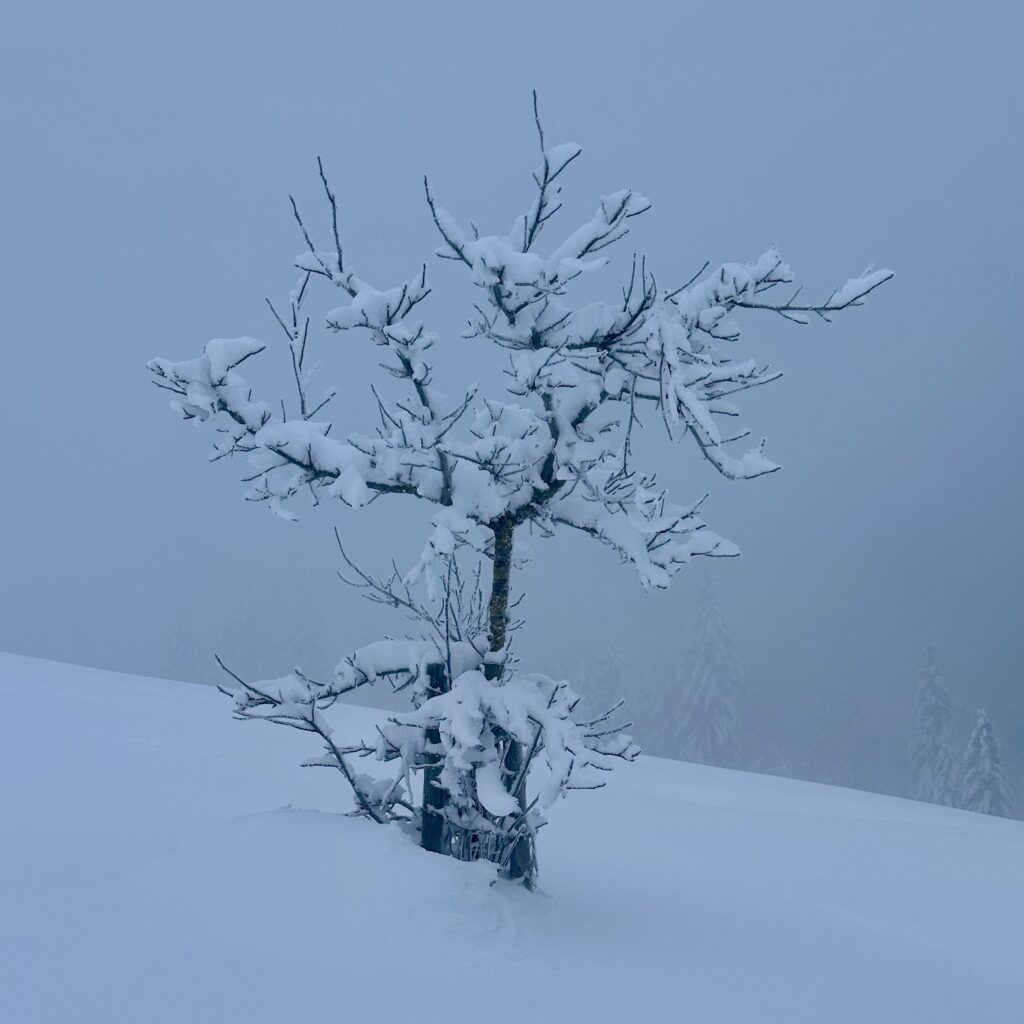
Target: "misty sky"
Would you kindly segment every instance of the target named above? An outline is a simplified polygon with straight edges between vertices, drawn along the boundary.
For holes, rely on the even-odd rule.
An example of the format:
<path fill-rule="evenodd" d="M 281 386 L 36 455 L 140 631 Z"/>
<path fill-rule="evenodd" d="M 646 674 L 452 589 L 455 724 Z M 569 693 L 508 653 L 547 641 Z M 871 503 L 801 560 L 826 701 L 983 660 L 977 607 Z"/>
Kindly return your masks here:
<path fill-rule="evenodd" d="M 357 4 L 335 3 L 7 4 L 0 50 L 0 266 L 2 270 L 0 410 L 0 649 L 130 671 L 210 680 L 215 649 L 252 674 L 279 675 L 297 662 L 318 669 L 385 630 L 402 631 L 339 584 L 328 530 L 335 521 L 367 566 L 412 562 L 423 542 L 423 521 L 404 507 L 311 515 L 294 527 L 241 500 L 240 466 L 205 462 L 211 435 L 181 426 L 146 377 L 147 358 L 196 356 L 208 338 L 248 334 L 277 342 L 263 297 L 284 298 L 296 279 L 290 261 L 301 249 L 286 198 L 293 191 L 315 230 L 324 228 L 314 158 L 322 154 L 342 203 L 346 250 L 360 275 L 389 286 L 428 260 L 435 291 L 423 315 L 444 337 L 437 381 L 449 390 L 485 369 L 471 343 L 458 339 L 473 297 L 461 274 L 431 257 L 436 242 L 421 193 L 424 172 L 456 216 L 502 231 L 529 202 L 536 159 L 529 90 L 539 89 L 549 141 L 577 140 L 585 149 L 569 184 L 563 229 L 590 212 L 598 195 L 629 185 L 655 202 L 600 284 L 617 290 L 630 246 L 646 253 L 662 282 L 685 281 L 704 261 L 751 260 L 775 242 L 814 297 L 874 262 L 895 268 L 897 279 L 831 328 L 745 318 L 742 351 L 786 370 L 784 379 L 739 403 L 784 472 L 743 484 L 715 478 L 689 447 L 673 448 L 651 427 L 645 440 L 681 502 L 711 490 L 706 519 L 745 551 L 742 560 L 710 566 L 754 682 L 792 729 L 822 681 L 845 680 L 906 715 L 924 645 L 934 643 L 960 706 L 987 701 L 1012 762 L 1024 751 L 1024 596 L 1021 295 L 1024 183 L 1019 3 L 687 4 L 671 3 Z M 520 653 L 538 669 L 591 642 L 674 649 L 690 621 L 697 573 L 653 596 L 606 550 L 565 537 L 535 544 Z M 339 428 L 371 428 L 366 386 L 378 356 L 362 336 L 320 336 L 324 384 L 340 384 Z"/>

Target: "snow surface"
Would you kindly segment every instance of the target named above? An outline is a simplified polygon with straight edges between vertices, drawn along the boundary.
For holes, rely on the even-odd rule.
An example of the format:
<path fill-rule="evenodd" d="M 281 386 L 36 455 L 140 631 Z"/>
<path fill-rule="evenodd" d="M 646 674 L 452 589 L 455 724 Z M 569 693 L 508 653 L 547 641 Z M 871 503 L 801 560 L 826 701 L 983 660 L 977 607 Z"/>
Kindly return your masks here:
<path fill-rule="evenodd" d="M 814 1024 L 1016 1022 L 1024 1019 L 1024 824 L 849 790 L 649 758 L 615 771 L 607 788 L 555 806 L 540 839 L 541 892 L 533 895 L 493 880 L 492 869 L 422 854 L 398 829 L 342 817 L 350 802 L 336 773 L 296 767 L 312 750 L 307 735 L 231 720 L 229 703 L 212 688 L 129 676 L 0 654 L 0 1021 L 90 1024 L 367 1019 L 403 1022 L 698 1022 Z M 370 735 L 377 711 L 344 707 L 356 734 Z"/>

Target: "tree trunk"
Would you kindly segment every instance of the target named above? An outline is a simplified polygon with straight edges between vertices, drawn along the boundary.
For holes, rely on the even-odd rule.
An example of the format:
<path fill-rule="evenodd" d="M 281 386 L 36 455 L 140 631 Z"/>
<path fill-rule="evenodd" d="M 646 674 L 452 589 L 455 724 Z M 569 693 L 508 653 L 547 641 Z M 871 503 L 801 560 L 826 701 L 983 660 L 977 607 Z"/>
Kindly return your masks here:
<path fill-rule="evenodd" d="M 425 768 L 423 774 L 423 793 L 421 819 L 421 847 L 429 852 L 441 853 L 445 829 L 444 807 L 447 801 L 447 793 L 438 784 L 440 778 L 442 755 L 438 753 L 426 753 L 424 757 Z M 427 665 L 428 684 L 427 699 L 445 692 L 450 688 L 445 665 L 438 663 Z M 428 745 L 439 746 L 441 741 L 439 728 L 425 729 L 425 739 Z"/>
<path fill-rule="evenodd" d="M 489 606 L 489 646 L 492 653 L 503 653 L 507 641 L 508 617 L 514 529 L 515 525 L 511 517 L 505 516 L 493 521 L 494 545 L 492 584 Z M 507 873 L 510 879 L 520 881 L 528 888 L 534 888 L 537 873 L 534 838 L 530 830 L 526 830 L 517 840 L 508 862 Z M 522 773 L 524 755 L 523 746 L 509 735 L 497 737 L 506 744 L 502 776 L 506 786 L 510 790 Z M 504 670 L 504 664 L 502 660 L 488 663 L 484 668 L 487 679 L 500 680 Z M 526 814 L 526 780 L 522 778 L 514 794 L 522 815 Z"/>

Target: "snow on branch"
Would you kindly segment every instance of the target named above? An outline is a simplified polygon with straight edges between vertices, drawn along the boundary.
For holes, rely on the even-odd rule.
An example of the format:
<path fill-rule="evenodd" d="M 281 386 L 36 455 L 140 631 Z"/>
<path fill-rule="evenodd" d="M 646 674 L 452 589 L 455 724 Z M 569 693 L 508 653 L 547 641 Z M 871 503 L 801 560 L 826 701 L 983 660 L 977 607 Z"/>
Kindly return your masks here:
<path fill-rule="evenodd" d="M 535 674 L 510 674 L 500 682 L 485 677 L 482 665 L 459 675 L 447 692 L 431 698 L 409 714 L 393 716 L 382 732 L 381 757 L 416 756 L 424 751 L 408 745 L 410 736 L 420 739 L 436 729 L 443 762 L 438 783 L 448 794 L 448 814 L 460 827 L 512 835 L 525 808 L 521 796 L 528 774 L 536 768 L 542 780 L 538 796 L 527 812 L 534 830 L 542 823 L 536 807 L 544 809 L 569 790 L 601 788 L 614 760 L 634 760 L 640 751 L 624 732 L 603 722 L 577 723 L 572 717 L 579 700 L 566 682 Z M 502 743 L 518 742 L 527 753 L 514 778 L 508 779 Z"/>
<path fill-rule="evenodd" d="M 649 498 L 651 475 L 631 466 L 631 432 L 652 408 L 674 440 L 693 440 L 701 456 L 726 478 L 745 481 L 778 470 L 761 441 L 741 447 L 751 432 L 730 424 L 739 416 L 735 395 L 779 379 L 778 371 L 727 351 L 740 337 L 739 313 L 763 309 L 803 323 L 813 313 L 824 320 L 858 305 L 893 275 L 873 269 L 835 289 L 823 303 L 772 302 L 769 293 L 794 281 L 792 270 L 773 247 L 752 263 L 727 263 L 671 291 L 659 288 L 644 259 L 633 259 L 619 302 L 572 304 L 570 290 L 578 275 L 605 265 L 605 253 L 624 237 L 629 221 L 650 209 L 649 200 L 626 188 L 602 198 L 594 215 L 546 253 L 537 248 L 543 233 L 559 209 L 563 175 L 582 153 L 576 144 L 548 147 L 537 115 L 542 163 L 533 176 L 538 195 L 507 236 L 465 231 L 427 188 L 427 203 L 443 243 L 442 254 L 463 264 L 483 297 L 467 335 L 509 350 L 508 401 L 479 398 L 475 387 L 452 402 L 434 386 L 430 352 L 439 339 L 413 316 L 430 294 L 425 269 L 395 287 L 379 290 L 357 276 L 346 261 L 338 231 L 337 199 L 318 165 L 331 213 L 332 249 L 317 249 L 296 205 L 293 212 L 309 248 L 295 260 L 304 276 L 290 303 L 290 317 L 273 313 L 286 334 L 299 400 L 297 415 L 287 416 L 284 402 L 257 401 L 238 367 L 267 348 L 253 338 L 211 341 L 200 358 L 183 362 L 152 361 L 154 380 L 177 397 L 175 406 L 187 419 L 214 420 L 219 434 L 213 458 L 244 453 L 252 465 L 247 498 L 264 501 L 285 518 L 295 518 L 291 500 L 305 493 L 359 508 L 385 493 L 407 494 L 449 508 L 462 525 L 460 540 L 506 516 L 550 529 L 564 524 L 595 536 L 636 566 L 645 585 L 665 586 L 668 577 L 692 556 L 736 551 L 662 494 Z M 347 302 L 328 311 L 323 322 L 330 331 L 362 330 L 391 356 L 385 368 L 411 391 L 409 399 L 390 397 L 373 388 L 381 420 L 376 432 L 338 438 L 332 421 L 314 419 L 335 390 L 316 403 L 308 397 L 309 373 L 304 369 L 310 322 L 301 309 L 310 279 L 324 279 L 344 293 Z"/>
<path fill-rule="evenodd" d="M 438 665 L 443 656 L 434 642 L 411 641 L 380 641 L 353 652 L 337 667 L 334 680 L 324 683 L 312 679 L 297 669 L 283 678 L 250 683 L 216 660 L 238 685 L 236 690 L 221 689 L 234 700 L 236 717 L 284 725 L 319 736 L 325 746 L 322 756 L 305 761 L 306 766 L 335 768 L 345 777 L 355 796 L 358 812 L 382 822 L 410 807 L 411 774 L 424 768 L 424 754 L 440 753 L 442 766 L 438 783 L 448 793 L 447 814 L 460 827 L 515 837 L 521 824 L 518 796 L 532 773 L 541 780 L 541 789 L 528 814 L 531 830 L 543 823 L 539 811 L 570 790 L 599 788 L 616 760 L 633 760 L 640 752 L 622 727 L 611 722 L 615 708 L 596 719 L 579 723 L 572 717 L 579 700 L 568 683 L 537 674 L 511 674 L 499 681 L 485 677 L 487 655 L 465 642 L 446 654 L 456 674 L 449 689 L 431 697 L 425 683 L 430 665 Z M 396 690 L 417 682 L 422 701 L 413 711 L 393 716 L 381 727 L 374 742 L 339 743 L 325 713 L 342 695 L 386 679 Z M 351 759 L 358 757 L 398 764 L 386 779 L 357 772 Z M 503 744 L 521 743 L 527 754 L 512 780 L 505 777 Z M 440 750 L 432 750 L 427 739 L 434 730 Z"/>
<path fill-rule="evenodd" d="M 672 290 L 659 289 L 645 261 L 633 259 L 621 302 L 572 305 L 569 288 L 579 274 L 605 264 L 593 256 L 611 248 L 626 232 L 628 220 L 650 209 L 649 201 L 627 189 L 603 198 L 596 214 L 545 255 L 535 247 L 539 233 L 529 226 L 547 222 L 560 205 L 548 198 L 549 181 L 580 154 L 577 145 L 547 150 L 538 124 L 545 162 L 534 178 L 542 195 L 506 236 L 468 234 L 437 200 L 428 182 L 427 201 L 443 243 L 440 253 L 463 264 L 484 298 L 465 336 L 486 339 L 511 352 L 508 389 L 521 403 L 490 413 L 503 427 L 488 433 L 488 449 L 455 451 L 456 458 L 472 458 L 489 471 L 516 521 L 578 528 L 611 546 L 636 566 L 645 585 L 664 586 L 672 572 L 694 555 L 736 554 L 736 549 L 659 494 L 656 502 L 668 511 L 650 514 L 649 485 L 637 488 L 633 481 L 652 477 L 631 467 L 630 432 L 652 406 L 674 440 L 692 439 L 702 457 L 727 479 L 749 480 L 775 471 L 780 467 L 766 455 L 764 440 L 736 449 L 751 432 L 723 424 L 740 416 L 733 395 L 777 380 L 782 374 L 751 359 L 738 359 L 723 346 L 740 340 L 739 312 L 764 309 L 803 323 L 811 313 L 828 322 L 835 313 L 853 308 L 893 275 L 888 270 L 869 271 L 834 290 L 823 303 L 799 304 L 794 297 L 773 304 L 765 293 L 794 281 L 792 270 L 774 247 L 749 264 L 727 263 Z"/>

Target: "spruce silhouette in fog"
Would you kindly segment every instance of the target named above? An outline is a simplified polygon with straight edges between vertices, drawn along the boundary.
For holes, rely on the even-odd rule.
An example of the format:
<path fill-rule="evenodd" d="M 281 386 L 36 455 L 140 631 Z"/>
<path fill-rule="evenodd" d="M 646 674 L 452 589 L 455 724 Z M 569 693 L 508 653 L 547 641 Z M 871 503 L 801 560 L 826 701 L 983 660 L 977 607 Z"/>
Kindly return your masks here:
<path fill-rule="evenodd" d="M 1009 788 L 1004 778 L 998 741 L 984 708 L 978 706 L 975 727 L 968 743 L 963 762 L 961 804 L 964 809 L 1006 817 L 1011 817 L 1012 803 Z"/>
<path fill-rule="evenodd" d="M 952 704 L 948 687 L 936 663 L 934 650 L 928 647 L 917 692 L 914 728 L 910 744 L 910 755 L 913 774 L 912 795 L 915 799 L 957 807 L 960 788 L 959 766 L 952 751 Z"/>
<path fill-rule="evenodd" d="M 697 617 L 694 661 L 683 701 L 679 724 L 682 740 L 682 759 L 726 767 L 741 767 L 742 726 L 740 706 L 745 689 L 742 667 L 712 583 L 709 577 L 705 583 Z"/>

